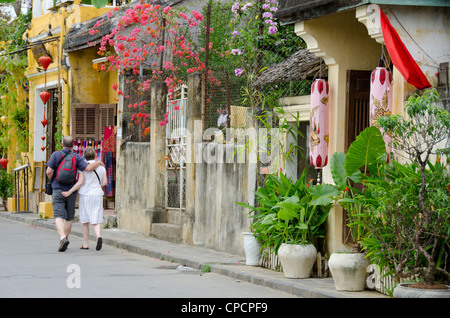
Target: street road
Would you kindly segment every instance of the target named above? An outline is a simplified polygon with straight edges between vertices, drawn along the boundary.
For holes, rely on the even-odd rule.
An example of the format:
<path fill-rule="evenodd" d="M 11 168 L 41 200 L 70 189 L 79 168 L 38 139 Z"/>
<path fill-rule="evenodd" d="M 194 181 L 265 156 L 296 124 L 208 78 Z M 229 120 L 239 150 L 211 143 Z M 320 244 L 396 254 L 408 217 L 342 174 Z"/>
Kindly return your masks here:
<path fill-rule="evenodd" d="M 67 251 L 58 253 L 58 244 L 59 238 L 55 230 L 36 227 L 18 222 L 0 218 L 0 297 L 5 298 L 92 297 L 178 298 L 288 298 L 292 295 L 268 288 L 245 282 L 241 282 L 219 274 L 177 269 L 178 264 L 132 253 L 104 244 L 101 251 L 95 251 L 95 242 L 91 239 L 90 250 L 80 250 L 82 239 L 76 236 L 69 237 L 70 243 Z"/>

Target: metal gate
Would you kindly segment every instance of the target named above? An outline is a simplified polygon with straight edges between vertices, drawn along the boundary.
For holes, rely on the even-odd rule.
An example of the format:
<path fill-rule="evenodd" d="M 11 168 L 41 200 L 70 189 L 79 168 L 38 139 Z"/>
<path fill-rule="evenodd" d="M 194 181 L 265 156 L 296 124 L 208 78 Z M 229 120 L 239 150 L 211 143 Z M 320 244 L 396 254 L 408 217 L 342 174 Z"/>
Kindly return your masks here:
<path fill-rule="evenodd" d="M 187 119 L 186 115 L 187 105 L 187 86 L 184 85 L 174 90 L 172 100 L 167 94 L 167 109 L 168 109 L 166 129 L 166 197 L 166 208 L 173 208 L 181 210 L 185 208 L 185 177 L 186 135 L 186 125 Z"/>

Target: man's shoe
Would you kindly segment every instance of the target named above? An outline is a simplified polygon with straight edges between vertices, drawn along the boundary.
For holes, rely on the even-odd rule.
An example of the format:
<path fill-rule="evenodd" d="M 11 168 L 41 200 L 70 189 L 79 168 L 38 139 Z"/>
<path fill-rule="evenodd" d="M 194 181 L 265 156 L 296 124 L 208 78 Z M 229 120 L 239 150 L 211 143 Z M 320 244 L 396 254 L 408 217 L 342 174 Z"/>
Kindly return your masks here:
<path fill-rule="evenodd" d="M 63 238 L 60 242 L 59 248 L 58 251 L 60 252 L 64 252 L 67 248 L 70 242 L 69 241 L 67 238 Z"/>
<path fill-rule="evenodd" d="M 97 240 L 96 250 L 99 251 L 102 247 L 102 239 L 100 236 Z"/>

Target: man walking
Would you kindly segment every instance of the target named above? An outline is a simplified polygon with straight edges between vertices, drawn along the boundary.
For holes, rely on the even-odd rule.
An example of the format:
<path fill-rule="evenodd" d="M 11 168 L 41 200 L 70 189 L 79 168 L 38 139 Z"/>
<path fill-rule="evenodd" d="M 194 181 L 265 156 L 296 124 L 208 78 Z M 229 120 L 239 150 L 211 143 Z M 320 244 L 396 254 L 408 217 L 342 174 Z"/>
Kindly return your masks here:
<path fill-rule="evenodd" d="M 82 156 L 72 152 L 74 144 L 74 140 L 72 136 L 65 136 L 63 140 L 63 150 L 53 152 L 47 164 L 46 174 L 51 181 L 55 173 L 56 175 L 52 182 L 53 193 L 52 191 L 53 210 L 57 232 L 60 236 L 59 252 L 64 252 L 69 244 L 68 237 L 72 227 L 72 223 L 75 213 L 75 203 L 77 195 L 77 191 L 73 192 L 70 196 L 64 197 L 61 193 L 69 190 L 77 183 L 76 176 L 77 170 L 84 171 L 92 171 L 104 163 L 100 161 L 96 161 L 88 164 Z M 74 173 L 74 177 L 64 181 L 63 173 L 66 173 L 65 178 L 68 179 L 67 174 Z M 62 168 L 68 161 L 69 167 Z"/>

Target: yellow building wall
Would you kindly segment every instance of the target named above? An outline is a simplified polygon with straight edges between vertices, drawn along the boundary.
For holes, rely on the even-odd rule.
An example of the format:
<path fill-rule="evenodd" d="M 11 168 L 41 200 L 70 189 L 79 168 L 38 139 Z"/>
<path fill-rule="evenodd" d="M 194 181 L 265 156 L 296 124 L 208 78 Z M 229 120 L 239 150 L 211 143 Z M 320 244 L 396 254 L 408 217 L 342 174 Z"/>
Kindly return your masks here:
<path fill-rule="evenodd" d="M 110 84 L 110 73 L 105 71 L 96 71 L 93 67 L 93 60 L 98 59 L 99 55 L 97 54 L 98 48 L 91 48 L 69 53 L 69 57 L 71 65 L 72 95 L 72 103 L 108 103 L 112 84 Z"/>
<path fill-rule="evenodd" d="M 97 72 L 92 68 L 92 60 L 101 57 L 96 54 L 97 49 L 93 48 L 78 51 L 69 54 L 71 68 L 67 70 L 60 66 L 60 62 L 63 52 L 62 48 L 66 34 L 74 24 L 86 21 L 97 17 L 111 10 L 111 7 L 98 9 L 92 6 L 79 6 L 80 0 L 75 0 L 74 4 L 67 8 L 63 7 L 33 19 L 30 23 L 30 27 L 27 31 L 28 39 L 36 41 L 48 39 L 49 24 L 54 37 L 58 37 L 58 40 L 43 44 L 52 57 L 52 61 L 46 72 L 38 72 L 37 68 L 42 68 L 33 54 L 32 50 L 28 50 L 28 67 L 25 73 L 29 81 L 29 144 L 28 155 L 30 159 L 31 171 L 34 171 L 35 165 L 34 160 L 36 151 L 42 151 L 34 147 L 34 131 L 44 128 L 39 124 L 41 118 L 35 118 L 36 110 L 35 102 L 38 98 L 36 88 L 42 88 L 45 83 L 54 83 L 53 87 L 59 82 L 62 88 L 61 97 L 61 102 L 63 114 L 63 134 L 68 136 L 71 132 L 71 103 L 115 103 L 112 91 L 111 85 L 117 82 L 117 73 Z M 28 190 L 32 193 L 35 182 L 35 177 L 32 172 Z"/>

